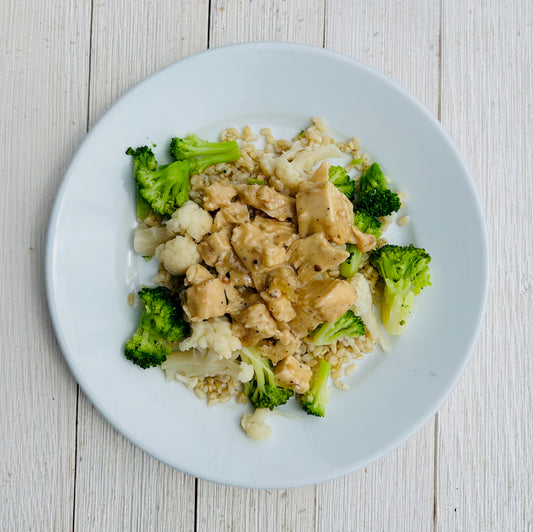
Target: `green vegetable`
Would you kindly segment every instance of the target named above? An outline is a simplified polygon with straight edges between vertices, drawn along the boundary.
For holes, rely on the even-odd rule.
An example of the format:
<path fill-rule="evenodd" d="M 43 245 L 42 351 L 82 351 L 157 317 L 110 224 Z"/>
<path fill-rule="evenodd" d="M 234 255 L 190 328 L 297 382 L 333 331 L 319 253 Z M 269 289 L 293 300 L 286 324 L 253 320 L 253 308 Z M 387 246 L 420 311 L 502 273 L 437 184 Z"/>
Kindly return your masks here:
<path fill-rule="evenodd" d="M 266 181 L 257 179 L 249 178 L 247 178 L 247 183 L 250 185 L 268 185 L 268 183 Z"/>
<path fill-rule="evenodd" d="M 234 161 L 240 158 L 240 151 L 236 141 L 218 142 L 215 143 L 203 140 L 193 133 L 184 138 L 180 138 L 176 137 L 172 139 L 169 149 L 174 158 L 179 161 L 188 161 L 190 164 L 190 171 L 191 175 L 199 173 L 209 166 L 216 164 Z"/>
<path fill-rule="evenodd" d="M 387 245 L 372 252 L 369 258 L 370 262 L 378 271 L 380 275 L 385 281 L 384 298 L 381 304 L 381 314 L 383 323 L 388 333 L 394 335 L 399 335 L 403 333 L 408 320 L 412 312 L 415 298 L 424 287 L 431 285 L 429 266 L 431 259 L 430 255 L 422 248 L 417 248 L 412 245 L 406 246 Z"/>
<path fill-rule="evenodd" d="M 254 347 L 241 347 L 241 359 L 246 362 L 252 365 L 254 369 L 254 376 L 252 380 L 244 384 L 244 391 L 252 404 L 258 408 L 268 408 L 271 410 L 276 407 L 286 403 L 293 394 L 293 391 L 277 385 L 270 361 L 262 357 L 258 348 Z"/>
<path fill-rule="evenodd" d="M 331 364 L 324 359 L 321 359 L 318 371 L 307 392 L 298 397 L 300 403 L 307 414 L 322 417 L 325 415 L 325 408 L 328 401 L 328 381 L 331 370 Z"/>
<path fill-rule="evenodd" d="M 359 191 L 356 205 L 357 209 L 365 212 L 375 217 L 386 216 L 400 209 L 401 203 L 398 195 L 389 189 L 382 171 L 377 163 L 373 163 L 361 176 L 359 182 Z"/>
<path fill-rule="evenodd" d="M 189 176 L 190 164 L 186 161 L 177 161 L 167 165 L 159 166 L 151 149 L 145 145 L 136 149 L 128 148 L 126 154 L 133 156 L 134 174 L 140 196 L 154 212 L 165 217 L 169 217 L 189 198 Z"/>
<path fill-rule="evenodd" d="M 355 315 L 351 310 L 348 310 L 336 320 L 331 323 L 324 323 L 320 325 L 310 333 L 310 340 L 316 345 L 328 345 L 344 337 L 357 337 L 365 334 L 365 327 L 364 323 L 360 317 Z"/>
<path fill-rule="evenodd" d="M 355 193 L 355 182 L 350 178 L 343 166 L 330 166 L 328 172 L 328 176 L 329 180 L 338 190 L 344 194 L 351 200 L 353 200 Z"/>
<path fill-rule="evenodd" d="M 373 216 L 363 211 L 356 211 L 354 214 L 354 224 L 364 233 L 372 234 L 377 240 L 382 234 L 381 228 L 382 226 L 381 222 Z M 355 244 L 347 244 L 346 246 L 346 251 L 350 253 L 350 256 L 340 265 L 340 273 L 346 278 L 352 278 L 358 270 L 364 255 Z"/>
<path fill-rule="evenodd" d="M 188 324 L 183 320 L 181 308 L 172 295 L 169 289 L 162 287 L 144 287 L 139 291 L 139 296 L 143 304 L 143 312 L 141 316 L 139 326 L 125 345 L 124 351 L 126 358 L 143 368 L 159 365 L 166 360 L 167 356 L 172 351 L 172 344 L 178 342 L 189 334 Z"/>

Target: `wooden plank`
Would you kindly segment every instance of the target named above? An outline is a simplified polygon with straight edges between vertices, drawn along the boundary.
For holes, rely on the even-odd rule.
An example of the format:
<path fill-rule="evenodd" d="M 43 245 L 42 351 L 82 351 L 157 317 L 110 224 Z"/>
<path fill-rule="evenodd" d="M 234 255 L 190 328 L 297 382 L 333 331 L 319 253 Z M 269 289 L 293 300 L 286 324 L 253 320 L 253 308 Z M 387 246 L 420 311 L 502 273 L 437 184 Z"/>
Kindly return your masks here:
<path fill-rule="evenodd" d="M 0 350 L 2 357 L 0 382 L 0 530 L 67 530 L 71 528 L 73 508 L 76 407 L 76 385 L 59 351 L 51 325 L 45 295 L 43 270 L 46 229 L 54 197 L 63 174 L 86 129 L 89 43 L 90 33 L 90 1 L 73 0 L 66 5 L 40 0 L 1 3 L 0 10 L 0 39 L 2 54 L 0 65 L 0 178 L 3 202 L 0 217 L 0 230 L 3 237 L 0 253 L 2 268 L 0 279 Z"/>
<path fill-rule="evenodd" d="M 128 442 L 105 421 L 100 416 L 80 391 L 79 398 L 78 458 L 76 482 L 76 511 L 75 528 L 79 530 L 145 530 L 162 529 L 191 530 L 194 526 L 195 479 L 157 462 Z M 136 83 L 158 69 L 180 58 L 204 49 L 207 43 L 208 1 L 189 0 L 177 3 L 172 0 L 155 2 L 148 0 L 123 0 L 119 2 L 101 1 L 94 3 L 93 13 L 90 95 L 89 115 L 91 126 L 110 104 Z"/>
<path fill-rule="evenodd" d="M 533 398 L 531 385 L 533 377 L 533 278 L 531 268 L 533 253 L 533 226 L 528 211 L 533 202 L 533 157 L 531 149 L 533 134 L 532 62 L 533 12 L 528 0 L 480 2 L 459 0 L 443 3 L 442 121 L 457 144 L 472 172 L 484 203 L 492 249 L 492 283 L 484 330 L 470 367 L 439 417 L 437 530 L 533 530 Z"/>
<path fill-rule="evenodd" d="M 417 97 L 434 115 L 438 115 L 439 89 L 439 45 L 440 11 L 438 0 L 388 3 L 383 0 L 376 2 L 361 0 L 350 3 L 337 0 L 327 0 L 325 47 L 355 58 L 389 76 Z M 335 530 L 430 530 L 433 526 L 435 428 L 433 420 L 401 447 L 386 457 L 362 470 L 335 481 L 317 486 L 318 516 L 318 530 L 328 531 L 331 523 L 335 523 Z"/>
<path fill-rule="evenodd" d="M 209 532 L 214 530 L 218 532 L 249 531 L 276 532 L 280 530 L 295 531 L 308 531 L 316 529 L 315 520 L 315 499 L 313 486 L 286 490 L 256 490 L 227 487 L 204 481 L 199 481 L 198 487 L 197 514 L 197 531 Z"/>
<path fill-rule="evenodd" d="M 258 41 L 278 41 L 295 42 L 318 46 L 323 46 L 324 18 L 324 0 L 267 0 L 261 1 L 239 0 L 212 0 L 211 4 L 210 31 L 209 45 L 213 47 L 241 42 Z"/>

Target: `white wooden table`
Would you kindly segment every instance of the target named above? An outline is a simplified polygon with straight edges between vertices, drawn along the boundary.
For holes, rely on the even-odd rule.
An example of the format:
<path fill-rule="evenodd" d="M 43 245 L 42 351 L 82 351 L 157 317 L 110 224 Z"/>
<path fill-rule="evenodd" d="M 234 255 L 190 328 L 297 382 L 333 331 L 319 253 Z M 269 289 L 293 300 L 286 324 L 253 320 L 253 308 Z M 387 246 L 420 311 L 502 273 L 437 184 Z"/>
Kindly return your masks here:
<path fill-rule="evenodd" d="M 533 530 L 533 265 L 533 182 L 533 3 L 529 0 L 66 0 L 2 0 L 0 7 L 0 233 L 2 237 L 0 268 L 0 529 L 9 531 L 230 530 L 522 531 Z M 79 390 L 60 353 L 50 323 L 44 289 L 43 262 L 47 221 L 62 176 L 81 138 L 115 99 L 150 73 L 186 55 L 230 42 L 280 40 L 323 46 L 363 61 L 398 81 L 428 107 L 450 133 L 470 167 L 485 206 L 493 254 L 491 291 L 484 329 L 472 361 L 460 383 L 435 418 L 398 450 L 363 470 L 331 482 L 305 488 L 266 491 L 229 488 L 193 478 L 160 464 L 117 433 L 98 413 Z"/>

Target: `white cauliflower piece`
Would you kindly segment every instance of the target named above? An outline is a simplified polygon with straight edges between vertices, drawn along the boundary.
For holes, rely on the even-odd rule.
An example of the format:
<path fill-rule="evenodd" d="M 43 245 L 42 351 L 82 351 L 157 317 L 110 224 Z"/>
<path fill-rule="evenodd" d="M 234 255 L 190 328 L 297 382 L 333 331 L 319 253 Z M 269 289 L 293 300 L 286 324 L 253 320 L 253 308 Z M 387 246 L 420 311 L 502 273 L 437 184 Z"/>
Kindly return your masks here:
<path fill-rule="evenodd" d="M 205 210 L 192 200 L 188 200 L 176 211 L 173 213 L 172 217 L 167 223 L 167 229 L 172 234 L 176 234 L 187 235 L 193 238 L 198 243 L 204 236 L 210 232 L 213 222 L 211 215 Z"/>
<path fill-rule="evenodd" d="M 279 178 L 284 185 L 291 191 L 295 191 L 299 183 L 305 179 L 306 175 L 314 166 L 317 162 L 330 158 L 338 158 L 344 156 L 337 146 L 333 144 L 312 146 L 313 147 L 302 148 L 300 141 L 295 141 L 290 149 L 276 158 L 273 153 L 267 153 L 261 158 L 260 163 L 261 169 L 267 174 Z"/>
<path fill-rule="evenodd" d="M 228 319 L 224 317 L 218 317 L 207 320 L 191 323 L 191 336 L 183 341 L 179 344 L 179 349 L 185 351 L 193 348 L 200 349 L 206 349 L 217 354 L 219 358 L 230 359 L 234 358 L 234 352 L 240 349 L 242 346 L 240 339 L 232 333 L 230 323 Z"/>
<path fill-rule="evenodd" d="M 164 244 L 159 245 L 155 251 L 155 255 L 169 273 L 176 275 L 183 275 L 191 265 L 201 262 L 201 258 L 196 245 L 190 236 L 177 236 Z"/>
<path fill-rule="evenodd" d="M 173 235 L 168 233 L 166 226 L 161 227 L 157 226 L 154 227 L 140 226 L 134 230 L 134 248 L 135 252 L 143 256 L 153 256 L 157 247 L 170 239 Z"/>
<path fill-rule="evenodd" d="M 197 349 L 192 349 L 185 352 L 175 351 L 168 355 L 166 360 L 161 366 L 165 373 L 168 380 L 177 380 L 184 383 L 189 387 L 195 387 L 199 378 L 219 375 L 229 375 L 243 383 L 248 382 L 254 377 L 254 369 L 252 365 L 232 359 L 221 359 L 215 354 L 211 352 L 201 352 Z"/>
<path fill-rule="evenodd" d="M 245 413 L 241 418 L 241 426 L 248 436 L 255 440 L 265 440 L 271 437 L 272 433 L 272 428 L 264 422 L 271 412 L 266 408 L 257 408 L 253 415 Z"/>
<path fill-rule="evenodd" d="M 372 297 L 368 283 L 365 277 L 361 273 L 356 273 L 349 281 L 354 288 L 357 294 L 357 298 L 351 309 L 355 314 L 360 316 L 369 332 L 372 336 L 385 352 L 390 352 L 391 348 L 390 342 L 383 331 L 373 311 L 372 304 Z"/>

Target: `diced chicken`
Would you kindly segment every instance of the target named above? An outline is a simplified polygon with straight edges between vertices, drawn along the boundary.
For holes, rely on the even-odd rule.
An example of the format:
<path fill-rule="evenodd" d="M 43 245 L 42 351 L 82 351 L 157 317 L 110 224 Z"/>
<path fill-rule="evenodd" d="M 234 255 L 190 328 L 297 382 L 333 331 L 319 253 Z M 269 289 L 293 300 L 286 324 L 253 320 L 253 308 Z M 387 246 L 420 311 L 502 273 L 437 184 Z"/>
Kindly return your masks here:
<path fill-rule="evenodd" d="M 353 225 L 352 229 L 356 244 L 358 248 L 362 253 L 366 253 L 372 251 L 376 246 L 376 241 L 375 236 L 370 234 L 364 233 L 355 225 Z"/>
<path fill-rule="evenodd" d="M 256 226 L 262 231 L 268 233 L 271 237 L 273 243 L 279 245 L 287 247 L 298 238 L 296 227 L 292 222 L 273 220 L 273 219 L 258 215 L 253 221 L 252 224 Z"/>
<path fill-rule="evenodd" d="M 296 205 L 299 235 L 303 238 L 314 233 L 323 232 L 326 238 L 340 245 L 350 242 L 355 243 L 355 237 L 352 229 L 354 220 L 353 206 L 349 199 L 336 188 L 327 178 L 328 168 L 328 162 L 323 162 L 311 180 L 300 184 L 296 198 Z"/>
<path fill-rule="evenodd" d="M 183 308 L 190 321 L 193 322 L 204 320 L 221 316 L 225 314 L 227 306 L 225 293 L 223 283 L 218 279 L 211 279 L 189 287 L 185 292 L 185 301 Z"/>
<path fill-rule="evenodd" d="M 295 290 L 298 283 L 296 276 L 290 267 L 285 266 L 268 272 L 265 276 L 263 288 L 261 292 L 261 296 L 267 305 L 274 318 L 279 322 L 286 323 L 295 318 L 296 314 L 293 304 L 296 300 Z"/>
<path fill-rule="evenodd" d="M 287 323 L 296 317 L 296 312 L 288 297 L 275 290 L 261 292 L 261 296 L 267 305 L 274 318 L 278 321 Z"/>
<path fill-rule="evenodd" d="M 294 198 L 278 192 L 269 186 L 261 185 L 238 185 L 237 187 L 241 201 L 255 208 L 264 212 L 269 216 L 278 220 L 282 221 L 295 218 L 295 202 Z"/>
<path fill-rule="evenodd" d="M 206 188 L 203 200 L 203 207 L 207 210 L 212 211 L 230 204 L 233 198 L 237 197 L 237 192 L 235 188 L 232 184 L 223 181 L 219 181 L 213 183 Z"/>
<path fill-rule="evenodd" d="M 255 291 L 243 287 L 237 288 L 233 283 L 229 282 L 224 286 L 227 302 L 227 313 L 233 317 L 235 317 L 248 307 L 253 304 L 261 302 L 261 299 Z"/>
<path fill-rule="evenodd" d="M 224 261 L 224 260 L 232 251 L 230 240 L 230 230 L 224 230 L 213 233 L 198 245 L 198 250 L 204 262 L 210 266 L 216 266 Z"/>
<path fill-rule="evenodd" d="M 250 218 L 248 207 L 242 203 L 238 202 L 233 202 L 226 206 L 224 206 L 219 210 L 215 216 L 212 229 L 213 232 L 221 230 L 230 225 L 241 224 L 249 222 Z"/>
<path fill-rule="evenodd" d="M 308 332 L 321 323 L 334 321 L 349 309 L 356 299 L 356 293 L 352 285 L 348 281 L 333 279 L 314 279 L 297 290 L 297 297 L 296 307 L 297 317 L 290 322 L 291 328 L 296 335 L 300 337 L 306 336 Z"/>
<path fill-rule="evenodd" d="M 312 375 L 312 370 L 305 364 L 299 361 L 293 356 L 288 356 L 278 363 L 274 369 L 276 380 L 280 386 L 291 389 L 300 394 L 305 393 L 309 388 L 310 379 Z"/>
<path fill-rule="evenodd" d="M 279 339 L 265 340 L 259 347 L 263 356 L 271 360 L 274 365 L 278 364 L 278 362 L 289 356 L 294 355 L 297 351 L 300 345 L 300 339 L 295 336 L 288 331 L 283 331 Z"/>
<path fill-rule="evenodd" d="M 292 244 L 288 250 L 289 261 L 298 271 L 298 277 L 304 283 L 310 280 L 319 273 L 339 265 L 349 257 L 349 253 L 342 249 L 334 246 L 326 240 L 323 233 L 316 233 L 308 237 L 299 239 Z"/>
<path fill-rule="evenodd" d="M 251 223 L 247 223 L 236 227 L 232 232 L 231 242 L 235 251 L 242 262 L 249 272 L 254 273 L 269 270 L 281 265 L 286 261 L 286 253 L 283 247 L 275 245 L 271 240 L 268 234 L 263 232 Z"/>
<path fill-rule="evenodd" d="M 268 310 L 264 303 L 256 303 L 248 307 L 234 319 L 232 326 L 233 332 L 240 338 L 243 345 L 248 346 L 256 345 L 263 339 L 279 336 L 279 332 L 276 322 Z"/>
<path fill-rule="evenodd" d="M 214 278 L 213 274 L 203 266 L 199 264 L 194 264 L 189 267 L 186 272 L 186 278 L 185 280 L 187 285 L 193 285 L 203 283 L 203 282 Z"/>

